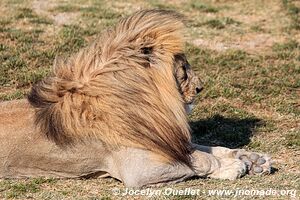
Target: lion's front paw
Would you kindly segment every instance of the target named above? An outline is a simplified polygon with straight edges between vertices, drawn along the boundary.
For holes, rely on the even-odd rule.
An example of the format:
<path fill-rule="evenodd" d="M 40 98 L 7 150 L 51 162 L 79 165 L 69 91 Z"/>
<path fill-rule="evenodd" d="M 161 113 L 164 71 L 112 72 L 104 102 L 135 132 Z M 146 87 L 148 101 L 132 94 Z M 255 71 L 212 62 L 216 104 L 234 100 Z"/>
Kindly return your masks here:
<path fill-rule="evenodd" d="M 236 153 L 236 157 L 245 163 L 247 167 L 247 174 L 252 175 L 263 175 L 270 174 L 271 172 L 272 161 L 270 157 L 270 156 L 253 152 L 248 152 L 244 150 L 238 150 Z"/>
<path fill-rule="evenodd" d="M 210 178 L 225 179 L 234 180 L 241 177 L 241 176 L 245 175 L 247 169 L 245 163 L 238 159 L 227 158 L 225 159 L 219 159 L 220 164 L 220 168 L 219 168 L 209 175 Z"/>

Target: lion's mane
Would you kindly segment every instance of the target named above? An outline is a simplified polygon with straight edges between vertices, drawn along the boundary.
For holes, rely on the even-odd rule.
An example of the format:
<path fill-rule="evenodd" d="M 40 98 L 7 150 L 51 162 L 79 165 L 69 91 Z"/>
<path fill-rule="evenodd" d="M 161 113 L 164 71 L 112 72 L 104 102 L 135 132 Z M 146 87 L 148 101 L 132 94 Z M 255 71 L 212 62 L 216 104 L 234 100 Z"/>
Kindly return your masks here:
<path fill-rule="evenodd" d="M 27 99 L 36 110 L 36 123 L 47 137 L 60 145 L 65 145 L 90 138 L 99 139 L 109 148 L 115 148 L 119 146 L 133 146 L 151 150 L 169 159 L 178 161 L 188 164 L 190 149 L 190 131 L 181 95 L 178 91 L 173 71 L 174 55 L 182 52 L 184 43 L 182 31 L 183 25 L 181 16 L 171 11 L 146 10 L 137 12 L 129 17 L 123 19 L 114 27 L 104 32 L 96 41 L 67 60 L 55 62 L 52 74 L 33 86 Z"/>

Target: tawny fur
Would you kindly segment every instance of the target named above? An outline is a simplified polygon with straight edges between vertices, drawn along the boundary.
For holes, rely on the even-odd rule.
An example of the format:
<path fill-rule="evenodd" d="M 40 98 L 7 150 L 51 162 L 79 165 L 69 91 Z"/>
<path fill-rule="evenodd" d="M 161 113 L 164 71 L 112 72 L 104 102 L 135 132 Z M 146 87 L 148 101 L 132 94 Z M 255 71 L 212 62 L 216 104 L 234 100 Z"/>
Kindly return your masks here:
<path fill-rule="evenodd" d="M 30 102 L 36 109 L 36 122 L 47 136 L 58 144 L 66 145 L 90 136 L 100 140 L 109 148 L 115 148 L 121 145 L 148 149 L 171 160 L 176 160 L 189 165 L 190 159 L 190 131 L 184 106 L 184 102 L 175 78 L 174 55 L 183 53 L 184 38 L 182 33 L 183 23 L 179 15 L 169 11 L 146 10 L 138 12 L 129 17 L 122 20 L 113 28 L 105 32 L 93 43 L 73 56 L 67 61 L 57 61 L 54 66 L 52 75 L 46 78 L 33 87 L 28 97 Z"/>

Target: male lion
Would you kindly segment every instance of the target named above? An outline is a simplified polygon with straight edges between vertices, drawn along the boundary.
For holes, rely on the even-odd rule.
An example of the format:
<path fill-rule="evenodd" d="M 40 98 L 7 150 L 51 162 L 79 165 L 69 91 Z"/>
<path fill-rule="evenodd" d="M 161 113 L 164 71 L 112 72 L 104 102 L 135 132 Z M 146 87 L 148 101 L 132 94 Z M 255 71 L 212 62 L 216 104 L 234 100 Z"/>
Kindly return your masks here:
<path fill-rule="evenodd" d="M 231 149 L 220 147 L 208 147 L 192 144 L 187 118 L 186 109 L 194 101 L 196 94 L 202 90 L 201 83 L 192 70 L 183 52 L 184 44 L 182 33 L 183 25 L 181 16 L 171 11 L 153 10 L 145 10 L 136 13 L 122 20 L 113 28 L 102 34 L 96 41 L 67 60 L 55 62 L 52 74 L 33 86 L 27 100 L 4 102 L 0 104 L 0 178 L 15 178 L 44 176 L 49 177 L 65 177 L 110 176 L 122 181 L 128 187 L 139 187 L 179 182 L 194 176 L 227 179 L 235 179 L 247 174 L 263 174 L 270 173 L 271 162 L 268 156 L 239 149 Z"/>

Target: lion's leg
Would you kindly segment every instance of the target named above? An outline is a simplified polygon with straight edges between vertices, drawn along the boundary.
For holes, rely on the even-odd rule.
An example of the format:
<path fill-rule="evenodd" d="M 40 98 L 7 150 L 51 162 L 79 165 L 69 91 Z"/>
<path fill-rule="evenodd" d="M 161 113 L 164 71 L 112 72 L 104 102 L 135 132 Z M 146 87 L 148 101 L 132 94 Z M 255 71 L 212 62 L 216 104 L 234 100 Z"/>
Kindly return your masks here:
<path fill-rule="evenodd" d="M 247 168 L 247 173 L 252 175 L 257 174 L 269 174 L 271 171 L 271 166 L 272 162 L 270 157 L 267 155 L 254 152 L 249 152 L 245 150 L 241 149 L 231 149 L 223 147 L 212 147 L 194 144 L 193 143 L 193 147 L 198 150 L 204 152 L 209 153 L 219 158 L 226 159 L 238 159 L 242 161 L 246 164 Z"/>
<path fill-rule="evenodd" d="M 246 167 L 245 163 L 238 159 L 221 159 L 207 153 L 196 150 L 191 154 L 192 167 L 180 163 L 175 161 L 170 163 L 165 160 L 158 157 L 152 152 L 144 150 L 132 148 L 123 148 L 120 150 L 113 153 L 109 163 L 110 175 L 122 181 L 126 187 L 139 187 L 155 185 L 160 185 L 179 182 L 194 176 L 218 178 L 223 179 L 235 179 L 240 177 L 246 173 Z"/>
<path fill-rule="evenodd" d="M 169 163 L 164 159 L 158 156 L 150 151 L 127 147 L 129 148 L 122 148 L 119 150 L 111 153 L 111 156 L 108 164 L 109 174 L 113 177 L 122 181 L 126 187 L 131 187 L 138 188 L 146 186 L 150 186 L 154 185 L 158 186 L 167 184 L 180 182 L 186 179 L 197 175 L 195 173 L 190 167 L 179 163 Z"/>
<path fill-rule="evenodd" d="M 192 163 L 194 170 L 198 176 L 203 177 L 207 177 L 221 179 L 228 179 L 233 180 L 239 178 L 244 175 L 245 175 L 246 171 L 246 164 L 239 159 L 231 158 L 219 158 L 213 155 L 206 152 L 203 152 L 196 149 L 191 155 L 192 157 Z"/>

